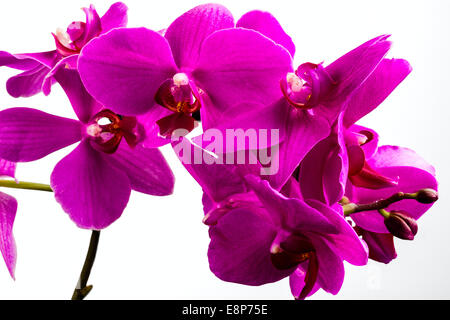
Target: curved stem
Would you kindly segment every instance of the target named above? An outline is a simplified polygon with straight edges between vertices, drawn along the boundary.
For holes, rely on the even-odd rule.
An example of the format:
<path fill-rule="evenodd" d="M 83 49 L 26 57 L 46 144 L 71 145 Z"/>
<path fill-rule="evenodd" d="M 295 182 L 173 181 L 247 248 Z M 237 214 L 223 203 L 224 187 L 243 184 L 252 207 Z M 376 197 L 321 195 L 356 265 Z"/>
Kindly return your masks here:
<path fill-rule="evenodd" d="M 20 181 L 22 182 L 17 182 L 13 180 L 0 180 L 0 187 L 14 188 L 19 189 L 35 190 L 42 191 L 53 192 L 52 187 L 51 189 L 50 185 L 38 183 L 30 182 L 26 182 Z"/>
<path fill-rule="evenodd" d="M 72 300 L 83 300 L 88 294 L 92 290 L 92 285 L 87 286 L 87 282 L 94 263 L 100 236 L 100 231 L 96 230 L 93 230 L 91 235 L 89 247 L 85 261 L 76 287 L 73 293 Z"/>
<path fill-rule="evenodd" d="M 399 192 L 385 199 L 378 200 L 368 204 L 362 204 L 350 203 L 342 205 L 344 212 L 344 216 L 348 216 L 354 213 L 363 211 L 380 210 L 386 208 L 393 203 L 406 199 L 417 199 L 417 193 L 407 193 Z"/>

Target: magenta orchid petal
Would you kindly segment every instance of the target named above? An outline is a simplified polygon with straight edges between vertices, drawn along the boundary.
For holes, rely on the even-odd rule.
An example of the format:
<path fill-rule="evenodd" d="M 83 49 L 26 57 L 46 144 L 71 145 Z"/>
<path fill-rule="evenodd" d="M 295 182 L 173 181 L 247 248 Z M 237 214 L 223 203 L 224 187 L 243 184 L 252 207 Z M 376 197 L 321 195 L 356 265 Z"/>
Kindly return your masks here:
<path fill-rule="evenodd" d="M 208 147 L 211 143 L 209 136 L 212 132 L 220 133 L 223 138 L 220 147 L 220 151 L 224 153 L 229 152 L 240 152 L 244 150 L 261 150 L 273 147 L 274 153 L 277 152 L 278 144 L 283 141 L 286 134 L 285 125 L 291 109 L 281 100 L 276 103 L 268 106 L 259 103 L 249 102 L 242 102 L 231 108 L 227 112 L 222 114 L 222 116 L 215 127 L 208 130 L 205 134 L 194 137 L 192 141 L 196 144 L 210 151 Z M 242 144 L 238 139 L 234 140 L 235 136 L 240 136 L 240 132 L 244 135 L 248 132 L 248 141 Z M 220 142 L 214 141 L 214 146 Z M 276 171 L 279 166 L 273 166 Z M 214 153 L 220 153 L 216 149 Z M 204 114 L 208 116 L 209 112 Z"/>
<path fill-rule="evenodd" d="M 325 70 L 337 85 L 327 95 L 324 99 L 327 103 L 327 108 L 320 108 L 326 114 L 334 113 L 331 106 L 341 106 L 348 98 L 369 76 L 374 70 L 390 49 L 391 43 L 387 40 L 388 36 L 382 35 L 366 42 L 343 56 L 326 67 Z"/>
<path fill-rule="evenodd" d="M 0 51 L 0 66 L 8 66 L 8 67 L 20 70 L 28 70 L 36 67 L 40 65 L 40 63 L 33 59 L 31 59 L 25 54 L 12 54 L 5 51 Z"/>
<path fill-rule="evenodd" d="M 78 68 L 81 78 L 89 93 L 97 100 L 112 110 L 122 114 L 133 115 L 142 114 L 149 110 L 154 104 L 155 95 L 159 87 L 166 79 L 171 78 L 177 69 L 172 57 L 171 51 L 168 42 L 159 34 L 146 28 L 119 28 L 92 40 L 83 49 L 78 60 Z"/>
<path fill-rule="evenodd" d="M 54 77 L 57 72 L 62 69 L 77 69 L 78 54 L 75 54 L 70 56 L 62 58 L 59 62 L 56 63 L 46 75 L 42 84 L 42 90 L 45 95 L 49 95 L 51 91 L 51 87 L 55 81 Z"/>
<path fill-rule="evenodd" d="M 171 142 L 171 139 L 162 137 L 160 134 L 160 128 L 156 122 L 172 114 L 171 111 L 161 106 L 155 104 L 149 111 L 144 114 L 137 117 L 139 122 L 143 127 L 145 131 L 145 136 L 141 143 L 144 147 L 149 148 L 154 148 L 162 146 L 167 144 Z"/>
<path fill-rule="evenodd" d="M 43 65 L 49 68 L 53 66 L 57 57 L 57 53 L 54 49 L 53 51 L 42 52 L 36 53 L 16 54 L 12 54 L 4 51 L 0 51 L 0 66 L 8 66 L 8 67 L 20 70 L 28 70 L 36 67 L 42 64 Z"/>
<path fill-rule="evenodd" d="M 222 5 L 216 4 L 204 4 L 196 7 L 188 11 L 175 20 L 167 29 L 165 33 L 165 37 L 168 41 L 172 50 L 173 56 L 176 63 L 179 68 L 183 68 L 192 69 L 195 65 L 198 59 L 200 53 L 200 49 L 205 39 L 214 32 L 223 29 L 234 28 L 234 20 L 230 11 Z"/>
<path fill-rule="evenodd" d="M 131 149 L 124 140 L 115 153 L 108 157 L 108 162 L 128 176 L 131 186 L 133 190 L 147 194 L 161 196 L 168 195 L 173 192 L 174 184 L 174 177 L 172 172 L 161 152 L 155 148 L 144 148 L 138 145 Z"/>
<path fill-rule="evenodd" d="M 80 121 L 84 123 L 88 123 L 92 116 L 99 112 L 102 107 L 86 90 L 81 81 L 79 74 L 77 70 L 71 69 L 61 68 L 55 73 L 54 77 L 58 82 L 62 88 L 65 92 L 71 104 L 73 109 L 77 116 Z"/>
<path fill-rule="evenodd" d="M 353 124 L 374 109 L 386 99 L 389 95 L 408 75 L 412 70 L 411 66 L 406 60 L 400 59 L 383 59 L 371 75 L 367 79 L 364 83 L 355 93 L 350 99 L 344 116 L 344 125 L 348 127 Z"/>
<path fill-rule="evenodd" d="M 55 151 L 79 141 L 81 137 L 82 128 L 80 122 L 73 120 L 52 115 L 30 108 L 12 108 L 0 111 L 0 158 L 16 162 L 26 162 L 39 159 Z"/>
<path fill-rule="evenodd" d="M 107 156 L 100 152 L 98 152 L 91 147 L 88 140 L 83 140 L 78 147 L 56 165 L 51 176 L 51 186 L 54 192 L 56 200 L 60 203 L 64 211 L 68 213 L 71 219 L 81 228 L 98 230 L 105 228 L 120 217 L 128 202 L 131 190 L 129 179 L 126 174 L 109 163 Z"/>
<path fill-rule="evenodd" d="M 279 146 L 279 166 L 278 171 L 275 175 L 270 175 L 268 179 L 274 188 L 278 189 L 283 186 L 306 155 L 318 142 L 327 137 L 330 133 L 329 123 L 323 118 L 319 117 L 315 117 L 305 110 L 294 109 L 283 100 L 281 100 L 282 107 L 288 108 L 288 116 L 283 126 L 286 131 L 283 140 Z M 279 107 L 278 110 L 284 110 Z"/>
<path fill-rule="evenodd" d="M 304 271 L 303 264 L 302 264 L 290 275 L 289 280 L 290 287 L 292 295 L 295 297 L 299 297 L 305 285 L 306 267 Z M 307 297 L 311 296 L 315 293 L 320 289 L 320 284 L 316 281 L 312 289 L 307 295 Z"/>
<path fill-rule="evenodd" d="M 333 233 L 337 232 L 336 228 L 329 222 L 327 218 L 323 216 L 321 212 L 309 206 L 304 202 L 298 199 L 292 198 L 287 198 L 272 188 L 267 181 L 259 179 L 258 177 L 251 175 L 246 175 L 245 179 L 247 183 L 267 210 L 271 213 L 276 213 L 275 216 L 281 217 L 281 222 L 284 226 L 286 228 L 297 231 L 309 231 L 323 233 Z M 276 217 L 272 219 L 275 221 Z"/>
<path fill-rule="evenodd" d="M 7 176 L 13 178 L 15 177 L 16 163 L 2 159 L 0 159 L 0 176 Z"/>
<path fill-rule="evenodd" d="M 434 169 L 433 167 L 411 149 L 392 146 L 381 146 L 373 157 L 368 160 L 369 165 L 382 175 L 394 179 L 398 179 L 398 184 L 394 186 L 375 190 L 353 187 L 351 191 L 352 201 L 359 203 L 370 203 L 377 200 L 384 199 L 398 192 L 414 193 L 423 188 L 430 188 L 437 191 L 438 187 Z M 368 231 L 379 233 L 389 233 L 384 223 L 384 218 L 374 210 L 352 214 L 352 218 L 358 226 Z M 411 199 L 406 199 L 388 206 L 387 210 L 403 210 L 416 220 L 422 216 L 433 204 L 423 204 Z"/>
<path fill-rule="evenodd" d="M 29 97 L 34 95 L 40 92 L 45 78 L 50 69 L 45 66 L 39 65 L 34 68 L 25 71 L 8 79 L 6 85 L 7 90 L 10 95 L 15 98 L 22 97 Z"/>
<path fill-rule="evenodd" d="M 353 125 L 345 132 L 346 134 L 350 132 L 356 134 L 361 138 L 366 141 L 361 145 L 360 145 L 362 150 L 364 154 L 365 159 L 369 159 L 374 156 L 378 149 L 378 145 L 379 137 L 378 133 L 374 130 L 369 128 L 358 125 Z"/>
<path fill-rule="evenodd" d="M 253 30 L 243 29 L 228 29 L 218 31 L 209 36 L 204 42 L 196 69 L 192 73 L 199 88 L 206 92 L 209 97 L 204 103 L 207 112 L 221 114 L 226 112 L 245 96 L 245 101 L 251 101 L 255 103 L 260 103 L 267 106 L 273 103 L 281 97 L 279 82 L 285 76 L 287 72 L 292 71 L 292 63 L 290 55 L 283 47 L 277 45 L 270 39 Z M 202 127 L 206 129 L 216 126 L 217 124 L 202 118 Z M 216 118 L 221 119 L 217 114 Z"/>
<path fill-rule="evenodd" d="M 2 254 L 7 267 L 12 278 L 15 279 L 15 274 L 16 261 L 17 253 L 15 240 L 12 231 L 17 209 L 17 201 L 12 197 L 4 193 L 0 192 L 0 250 Z"/>
<path fill-rule="evenodd" d="M 336 251 L 342 259 L 354 265 L 360 266 L 368 264 L 368 249 L 366 245 L 358 236 L 351 226 L 344 218 L 342 214 L 342 207 L 340 213 L 339 213 L 322 203 L 316 200 L 311 199 L 306 201 L 307 204 L 319 211 L 332 223 L 339 232 L 335 234 L 330 234 L 326 237 L 333 242 L 336 248 Z"/>
<path fill-rule="evenodd" d="M 331 205 L 341 200 L 345 190 L 345 184 L 347 179 L 348 161 L 341 121 L 339 116 L 339 122 L 333 126 L 331 134 L 326 138 L 316 144 L 308 154 L 304 158 L 300 165 L 299 178 L 300 188 L 305 199 L 315 199 L 327 204 Z"/>
<path fill-rule="evenodd" d="M 312 237 L 311 240 L 314 246 L 316 252 L 319 268 L 317 277 L 317 281 L 322 289 L 334 295 L 338 293 L 343 283 L 345 271 L 344 270 L 344 266 L 342 260 L 336 252 L 335 247 L 332 242 L 327 240 L 323 237 Z"/>
<path fill-rule="evenodd" d="M 405 166 L 414 167 L 426 171 L 432 175 L 435 175 L 435 171 L 434 167 L 414 151 L 411 149 L 402 147 L 385 145 L 387 146 L 380 146 L 377 151 L 377 152 L 372 158 L 368 159 L 368 163 L 374 168 L 387 167 L 401 166 Z"/>
<path fill-rule="evenodd" d="M 230 195 L 242 193 L 246 192 L 246 187 L 244 182 L 234 166 L 223 164 L 215 164 L 213 156 L 197 146 L 192 144 L 186 138 L 181 138 L 179 142 L 171 143 L 180 160 L 187 170 L 202 187 L 204 192 L 216 202 L 219 202 L 225 199 Z M 190 155 L 195 155 L 193 160 Z M 182 149 L 182 155 L 179 154 Z M 188 155 L 184 154 L 185 151 Z"/>
<path fill-rule="evenodd" d="M 406 192 L 413 193 L 424 188 L 429 188 L 437 190 L 437 182 L 434 176 L 426 171 L 413 167 L 403 166 L 405 167 L 391 167 L 377 168 L 377 171 L 384 176 L 393 178 L 398 177 L 398 184 L 397 186 L 374 190 L 362 188 L 354 188 L 353 193 L 355 197 L 351 200 L 361 203 L 370 203 L 377 200 L 386 198 L 398 192 Z M 389 232 L 384 224 L 384 218 L 375 211 L 366 211 L 352 214 L 352 218 L 356 224 L 369 231 L 380 233 L 387 233 Z M 387 210 L 403 210 L 416 220 L 422 216 L 433 204 L 423 204 L 411 199 L 406 199 L 388 206 Z"/>
<path fill-rule="evenodd" d="M 80 39 L 75 41 L 83 45 L 93 38 L 99 35 L 102 30 L 101 20 L 98 14 L 93 5 L 89 5 L 91 6 L 88 8 L 83 8 L 81 9 L 85 12 L 86 18 L 86 20 L 83 35 L 84 36 Z"/>
<path fill-rule="evenodd" d="M 369 258 L 376 261 L 387 264 L 397 257 L 397 254 L 395 249 L 393 235 L 389 233 L 376 233 L 372 232 L 359 228 L 359 232 L 364 240 L 367 244 L 369 249 Z"/>
<path fill-rule="evenodd" d="M 115 28 L 126 27 L 128 20 L 127 14 L 128 8 L 124 3 L 120 2 L 115 2 L 117 3 L 112 4 L 108 10 L 101 18 L 101 33 L 106 33 Z"/>
<path fill-rule="evenodd" d="M 236 27 L 241 28 L 245 28 L 254 30 L 259 32 L 271 39 L 275 42 L 281 45 L 288 50 L 292 57 L 294 57 L 295 51 L 295 46 L 290 36 L 284 31 L 282 27 L 278 21 L 271 13 L 257 10 L 256 10 L 245 13 L 236 23 Z"/>
<path fill-rule="evenodd" d="M 289 275 L 295 268 L 284 270 L 279 270 L 274 267 L 271 261 L 270 250 L 272 243 L 276 236 L 277 231 L 266 211 L 258 206 L 253 206 L 233 210 L 227 213 L 219 219 L 218 223 L 210 228 L 210 235 L 211 241 L 209 246 L 208 255 L 211 271 L 219 278 L 226 281 L 250 285 L 260 285 L 277 281 Z"/>

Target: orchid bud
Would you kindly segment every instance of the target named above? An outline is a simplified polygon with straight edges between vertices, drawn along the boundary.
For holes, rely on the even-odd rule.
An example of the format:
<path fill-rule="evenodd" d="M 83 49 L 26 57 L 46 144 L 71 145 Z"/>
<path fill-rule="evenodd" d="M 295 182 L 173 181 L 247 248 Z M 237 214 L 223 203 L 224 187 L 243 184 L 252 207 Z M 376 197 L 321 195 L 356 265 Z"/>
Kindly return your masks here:
<path fill-rule="evenodd" d="M 428 204 L 432 203 L 438 200 L 438 195 L 437 191 L 434 190 L 429 188 L 425 188 L 418 191 L 416 196 L 416 200 L 421 203 Z"/>
<path fill-rule="evenodd" d="M 408 240 L 413 240 L 418 230 L 418 228 L 416 220 L 408 215 L 405 211 L 391 211 L 384 221 L 385 225 L 391 234 L 401 239 Z"/>

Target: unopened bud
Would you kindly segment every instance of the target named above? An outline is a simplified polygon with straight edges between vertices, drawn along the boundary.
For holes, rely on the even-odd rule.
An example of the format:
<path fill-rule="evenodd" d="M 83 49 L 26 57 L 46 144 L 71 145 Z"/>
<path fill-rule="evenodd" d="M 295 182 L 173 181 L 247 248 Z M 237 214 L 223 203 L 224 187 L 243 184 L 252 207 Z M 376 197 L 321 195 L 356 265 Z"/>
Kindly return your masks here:
<path fill-rule="evenodd" d="M 438 200 L 438 195 L 437 191 L 434 190 L 429 188 L 425 188 L 427 189 L 422 189 L 417 192 L 416 200 L 421 203 L 428 204 L 432 203 Z"/>
<path fill-rule="evenodd" d="M 389 215 L 384 221 L 385 225 L 391 234 L 401 239 L 408 240 L 413 240 L 418 230 L 418 226 L 416 220 L 408 215 L 405 211 L 392 211 Z"/>

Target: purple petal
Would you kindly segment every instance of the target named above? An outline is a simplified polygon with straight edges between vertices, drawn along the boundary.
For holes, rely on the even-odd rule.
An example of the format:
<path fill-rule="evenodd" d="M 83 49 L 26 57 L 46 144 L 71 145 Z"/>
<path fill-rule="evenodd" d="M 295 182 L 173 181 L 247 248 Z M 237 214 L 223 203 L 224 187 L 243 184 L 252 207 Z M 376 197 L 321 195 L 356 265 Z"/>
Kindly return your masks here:
<path fill-rule="evenodd" d="M 398 192 L 413 193 L 424 188 L 438 189 L 437 182 L 434 176 L 420 167 L 428 168 L 432 167 L 410 149 L 388 146 L 382 146 L 374 157 L 369 160 L 369 164 L 375 168 L 381 175 L 393 178 L 398 178 L 398 185 L 396 186 L 375 190 L 353 187 L 353 195 L 351 201 L 359 203 L 368 203 L 389 197 Z M 384 218 L 376 211 L 369 211 L 352 214 L 352 218 L 357 225 L 368 231 L 379 233 L 389 233 L 384 224 Z M 404 210 L 417 221 L 433 204 L 423 204 L 411 199 L 407 199 L 390 205 L 386 210 Z M 392 165 L 401 165 L 402 161 L 405 166 L 389 166 Z M 417 167 L 409 166 L 417 163 Z"/>
<path fill-rule="evenodd" d="M 364 242 L 360 240 L 360 239 L 349 223 L 345 220 L 342 214 L 340 214 L 329 207 L 318 201 L 314 200 L 306 200 L 306 203 L 317 210 L 321 212 L 338 231 L 339 233 L 327 235 L 327 239 L 331 240 L 335 247 L 335 252 L 343 259 L 354 265 L 360 266 L 368 264 L 368 249 Z"/>
<path fill-rule="evenodd" d="M 168 116 L 173 114 L 173 112 L 159 105 L 156 105 L 146 113 L 137 117 L 139 122 L 143 127 L 145 131 L 145 139 L 141 142 L 144 147 L 149 148 L 154 148 L 162 146 L 167 144 L 171 142 L 170 138 L 165 138 L 160 135 L 160 128 L 157 123 L 157 121 Z"/>
<path fill-rule="evenodd" d="M 321 212 L 311 207 L 301 200 L 293 198 L 287 198 L 272 188 L 267 181 L 262 180 L 255 176 L 247 175 L 245 179 L 250 188 L 254 191 L 258 198 L 273 218 L 274 221 L 280 221 L 287 230 L 306 231 L 310 231 L 320 233 L 333 233 L 337 231 L 334 226 L 330 224 L 327 218 L 323 216 Z"/>
<path fill-rule="evenodd" d="M 291 106 L 285 101 L 281 100 L 282 107 L 289 109 L 289 114 L 284 125 L 285 131 L 284 138 L 279 147 L 279 171 L 274 175 L 269 176 L 269 180 L 273 187 L 277 189 L 284 185 L 306 155 L 318 142 L 327 137 L 330 133 L 330 127 L 328 121 L 321 117 L 317 117 L 313 116 L 306 111 L 296 109 Z"/>
<path fill-rule="evenodd" d="M 13 279 L 15 279 L 15 273 L 16 261 L 17 253 L 15 240 L 12 231 L 17 209 L 17 201 L 12 197 L 4 193 L 0 192 L 0 250 L 2 254 L 10 274 Z"/>
<path fill-rule="evenodd" d="M 78 60 L 78 68 L 81 78 L 89 93 L 97 100 L 117 113 L 128 115 L 142 114 L 151 109 L 155 105 L 154 98 L 156 93 L 161 84 L 176 73 L 176 68 L 168 43 L 162 36 L 155 32 L 144 28 L 129 29 L 119 28 L 92 40 L 83 49 Z"/>
<path fill-rule="evenodd" d="M 128 9 L 125 3 L 119 2 L 115 2 L 117 3 L 112 4 L 108 10 L 101 18 L 101 34 L 106 33 L 112 29 L 122 27 L 126 27 L 128 21 L 127 12 Z"/>
<path fill-rule="evenodd" d="M 28 97 L 32 96 L 41 92 L 43 83 L 46 76 L 50 70 L 49 68 L 43 65 L 39 65 L 34 68 L 23 72 L 19 74 L 8 79 L 6 85 L 8 93 L 13 97 L 17 98 L 20 97 Z"/>
<path fill-rule="evenodd" d="M 21 70 L 27 70 L 32 69 L 40 65 L 37 61 L 34 60 L 29 58 L 25 55 L 17 54 L 16 55 L 9 53 L 5 51 L 0 51 L 0 66 L 5 66 L 16 69 Z"/>
<path fill-rule="evenodd" d="M 15 162 L 11 162 L 3 159 L 0 159 L 0 176 L 7 176 L 13 178 L 15 177 L 16 164 Z"/>
<path fill-rule="evenodd" d="M 222 5 L 216 4 L 204 4 L 196 7 L 188 11 L 174 21 L 165 32 L 165 36 L 171 47 L 175 62 L 179 68 L 194 68 L 200 53 L 200 49 L 205 39 L 214 32 L 220 30 L 234 27 L 234 20 L 230 11 Z"/>
<path fill-rule="evenodd" d="M 99 112 L 102 107 L 86 90 L 80 78 L 79 74 L 77 70 L 71 69 L 62 68 L 58 69 L 54 76 L 65 92 L 77 116 L 81 122 L 86 123 L 98 112 Z"/>
<path fill-rule="evenodd" d="M 322 237 L 314 237 L 311 239 L 315 249 L 318 261 L 319 268 L 317 281 L 322 289 L 334 295 L 338 293 L 342 285 L 344 278 L 345 271 L 343 263 L 340 257 L 338 256 L 332 243 Z"/>
<path fill-rule="evenodd" d="M 377 132 L 372 129 L 365 127 L 357 125 L 353 125 L 344 133 L 346 134 L 349 132 L 355 133 L 359 135 L 363 138 L 367 138 L 367 141 L 362 144 L 361 147 L 364 153 L 364 155 L 365 159 L 369 159 L 372 158 L 377 151 L 378 150 L 378 146 L 379 136 Z"/>
<path fill-rule="evenodd" d="M 214 201 L 219 202 L 225 199 L 232 194 L 242 193 L 246 192 L 245 184 L 240 175 L 236 173 L 236 169 L 233 165 L 219 164 L 215 163 L 215 158 L 210 154 L 199 147 L 192 144 L 186 139 L 182 138 L 180 142 L 172 144 L 175 152 L 184 166 L 191 175 L 201 186 L 204 192 L 208 194 Z M 193 154 L 194 159 L 191 158 Z"/>
<path fill-rule="evenodd" d="M 432 175 L 435 175 L 435 168 L 414 151 L 410 149 L 402 147 L 385 145 L 387 146 L 380 146 L 375 156 L 368 160 L 368 163 L 374 168 L 386 167 L 399 166 L 406 166 L 415 167 L 426 171 Z"/>
<path fill-rule="evenodd" d="M 281 97 L 280 81 L 288 72 L 292 71 L 292 63 L 290 55 L 283 47 L 277 45 L 272 41 L 256 31 L 244 29 L 228 29 L 216 32 L 206 39 L 203 45 L 197 67 L 193 72 L 197 85 L 206 92 L 210 99 L 203 101 L 208 104 L 203 106 L 208 113 L 217 113 L 213 118 L 220 119 L 220 115 L 228 112 L 230 108 L 243 100 L 255 103 L 260 103 L 266 106 L 272 104 Z M 218 123 L 208 123 L 202 118 L 202 125 L 204 129 L 215 127 Z"/>
<path fill-rule="evenodd" d="M 49 95 L 51 90 L 51 87 L 54 82 L 54 77 L 57 72 L 62 69 L 77 69 L 77 66 L 78 54 L 75 54 L 70 56 L 63 58 L 57 63 L 51 69 L 47 74 L 44 79 L 42 86 L 42 90 L 45 95 Z"/>
<path fill-rule="evenodd" d="M 280 24 L 277 20 L 271 13 L 257 10 L 256 10 L 245 13 L 239 20 L 235 26 L 238 27 L 252 29 L 261 33 L 271 39 L 275 42 L 281 45 L 290 52 L 291 56 L 294 57 L 295 51 L 295 46 L 290 36 L 285 32 Z"/>
<path fill-rule="evenodd" d="M 83 34 L 83 38 L 76 42 L 82 43 L 80 44 L 84 45 L 90 40 L 98 35 L 99 35 L 102 30 L 102 27 L 100 18 L 98 14 L 93 5 L 89 5 L 91 6 L 88 8 L 82 8 L 82 9 L 85 13 L 86 17 L 86 21 L 84 30 Z"/>
<path fill-rule="evenodd" d="M 80 140 L 82 129 L 80 122 L 73 120 L 52 115 L 30 108 L 11 108 L 0 112 L 0 158 L 16 162 L 25 162 L 37 160 L 53 152 L 70 145 Z"/>
<path fill-rule="evenodd" d="M 301 266 L 295 270 L 295 272 L 290 275 L 289 280 L 290 287 L 292 295 L 295 297 L 299 297 L 299 296 L 303 289 L 305 285 L 306 267 L 304 271 L 301 264 Z M 320 285 L 316 280 L 316 282 L 312 290 L 308 293 L 307 297 L 311 296 L 320 289 Z"/>
<path fill-rule="evenodd" d="M 383 59 L 375 70 L 367 79 L 351 98 L 348 103 L 344 118 L 344 125 L 348 127 L 363 117 L 374 109 L 386 99 L 389 95 L 406 77 L 412 70 L 411 66 L 406 60 L 398 59 Z"/>
<path fill-rule="evenodd" d="M 44 65 L 51 69 L 55 62 L 58 57 L 56 50 L 52 51 L 35 53 L 17 54 L 11 54 L 4 51 L 0 51 L 0 66 L 5 66 L 16 69 L 23 70 L 29 70 L 35 68 L 40 65 Z"/>
<path fill-rule="evenodd" d="M 300 165 L 299 177 L 300 187 L 302 194 L 305 199 L 314 199 L 330 205 L 340 201 L 344 193 L 348 167 L 348 163 L 344 139 L 340 120 L 339 123 L 333 127 L 333 130 L 329 137 L 324 139 L 314 146 L 314 147 L 305 157 Z"/>
<path fill-rule="evenodd" d="M 364 241 L 367 243 L 369 250 L 369 258 L 378 262 L 387 264 L 397 257 L 397 254 L 394 245 L 394 240 L 392 234 L 378 233 L 371 232 L 360 228 L 359 229 Z"/>
<path fill-rule="evenodd" d="M 138 145 L 132 149 L 123 141 L 116 152 L 108 158 L 109 162 L 118 169 L 126 174 L 130 180 L 131 188 L 136 191 L 152 195 L 162 196 L 172 194 L 174 186 L 174 177 L 172 172 L 161 152 L 155 148 L 144 148 Z"/>
<path fill-rule="evenodd" d="M 278 270 L 273 266 L 270 256 L 270 249 L 272 242 L 275 238 L 277 231 L 264 210 L 255 206 L 244 208 L 236 209 L 229 212 L 222 217 L 215 226 L 211 227 L 209 232 L 211 240 L 208 252 L 208 257 L 211 271 L 219 278 L 226 281 L 249 285 L 260 285 L 277 281 L 289 275 L 293 270 Z"/>
<path fill-rule="evenodd" d="M 391 43 L 386 40 L 389 36 L 383 35 L 370 40 L 349 52 L 325 68 L 327 72 L 338 85 L 331 91 L 326 99 L 330 105 L 340 105 L 366 80 L 390 49 Z"/>
<path fill-rule="evenodd" d="M 56 200 L 60 203 L 63 209 L 80 228 L 93 229 L 99 230 L 105 228 L 120 217 L 128 202 L 131 190 L 130 182 L 126 174 L 109 163 L 108 156 L 94 150 L 90 145 L 88 140 L 83 140 L 78 147 L 56 165 L 51 176 L 51 186 L 54 192 Z"/>

